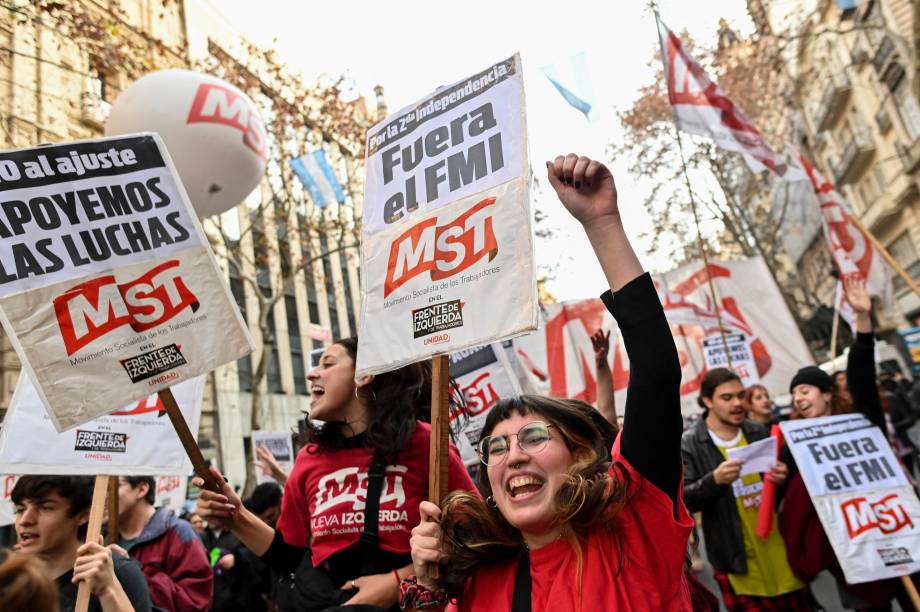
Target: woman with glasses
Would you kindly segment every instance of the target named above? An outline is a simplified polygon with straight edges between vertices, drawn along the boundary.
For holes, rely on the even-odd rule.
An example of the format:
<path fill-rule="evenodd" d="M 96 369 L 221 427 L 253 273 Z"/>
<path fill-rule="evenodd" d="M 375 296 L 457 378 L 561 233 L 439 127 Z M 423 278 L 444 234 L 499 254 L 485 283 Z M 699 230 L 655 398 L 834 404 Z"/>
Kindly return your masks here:
<path fill-rule="evenodd" d="M 527 396 L 502 400 L 487 417 L 478 447 L 481 464 L 476 479 L 483 497 L 458 492 L 445 499 L 443 510 L 425 501 L 420 506 L 422 521 L 413 531 L 411 542 L 414 576 L 403 581 L 400 604 L 404 609 L 441 608 L 482 611 L 535 610 L 690 610 L 689 595 L 682 571 L 692 521 L 680 499 L 682 422 L 679 397 L 681 371 L 674 342 L 651 278 L 643 270 L 627 239 L 619 213 L 613 177 L 603 164 L 572 154 L 547 163 L 549 180 L 566 209 L 582 224 L 611 288 L 601 298 L 618 322 L 631 366 L 623 431 L 614 443 L 613 429 L 594 408 L 582 402 Z M 431 570 L 438 563 L 437 579 Z"/>

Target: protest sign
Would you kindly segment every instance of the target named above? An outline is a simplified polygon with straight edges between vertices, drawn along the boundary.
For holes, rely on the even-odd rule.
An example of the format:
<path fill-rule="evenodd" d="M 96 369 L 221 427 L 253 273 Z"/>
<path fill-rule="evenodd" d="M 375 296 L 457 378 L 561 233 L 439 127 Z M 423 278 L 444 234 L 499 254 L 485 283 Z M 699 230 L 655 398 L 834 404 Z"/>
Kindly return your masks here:
<path fill-rule="evenodd" d="M 920 503 L 882 431 L 859 413 L 783 422 L 781 428 L 848 583 L 853 584 L 908 575 L 920 569 Z"/>
<path fill-rule="evenodd" d="M 773 437 L 769 437 L 740 447 L 731 448 L 726 451 L 729 460 L 739 460 L 743 462 L 739 476 L 745 476 L 750 474 L 770 472 L 777 461 L 777 442 Z"/>
<path fill-rule="evenodd" d="M 915 327 L 904 330 L 900 330 L 899 333 L 902 337 L 907 348 L 911 356 L 911 367 L 915 377 L 920 371 L 920 327 Z"/>
<path fill-rule="evenodd" d="M 155 502 L 154 506 L 158 508 L 163 507 L 173 510 L 178 515 L 185 504 L 188 485 L 188 476 L 171 475 L 173 476 L 158 476 L 156 480 L 156 487 Z"/>
<path fill-rule="evenodd" d="M 266 432 L 257 430 L 252 432 L 252 443 L 255 448 L 263 447 L 270 451 L 275 459 L 283 470 L 289 475 L 293 467 L 294 456 L 291 435 L 290 433 L 280 433 Z M 270 474 L 267 470 L 257 469 L 256 472 L 257 484 L 261 484 L 265 482 L 277 482 Z"/>
<path fill-rule="evenodd" d="M 466 465 L 476 465 L 479 460 L 476 449 L 482 428 L 490 410 L 500 399 L 520 394 L 520 389 L 502 348 L 497 344 L 478 347 L 453 353 L 449 356 L 450 364 L 450 371 L 466 401 L 466 415 L 457 415 L 462 426 L 456 440 L 461 457 Z"/>
<path fill-rule="evenodd" d="M 520 57 L 516 55 L 470 77 L 446 87 L 386 118 L 368 133 L 366 164 L 367 170 L 362 248 L 362 276 L 365 280 L 360 329 L 361 344 L 357 358 L 357 377 L 382 372 L 435 355 L 480 345 L 536 329 L 537 312 L 532 223 L 529 199 L 530 173 L 528 160 L 523 86 Z"/>
<path fill-rule="evenodd" d="M 629 376 L 629 362 L 616 323 L 598 298 L 544 305 L 545 317 L 536 333 L 513 339 L 514 355 L 530 386 L 554 397 L 564 397 L 592 402 L 596 399 L 596 369 L 590 334 L 599 329 L 611 332 L 608 356 L 618 406 L 624 407 Z M 728 335 L 744 335 L 753 363 L 747 367 L 772 394 L 788 393 L 788 382 L 802 365 L 813 361 L 806 345 L 762 258 L 736 261 L 710 261 L 710 270 L 720 303 L 721 321 Z M 718 319 L 707 286 L 706 268 L 696 261 L 653 278 L 676 344 L 682 369 L 681 400 L 684 415 L 701 411 L 696 402 L 702 377 L 707 370 L 703 341 L 707 336 L 721 338 Z"/>
<path fill-rule="evenodd" d="M 719 367 L 728 368 L 730 363 L 732 369 L 741 379 L 745 388 L 759 382 L 756 365 L 747 335 L 743 333 L 729 334 L 719 334 L 707 335 L 703 340 L 703 353 L 707 368 L 710 369 Z M 727 345 L 730 356 L 730 361 L 726 357 L 725 346 Z"/>
<path fill-rule="evenodd" d="M 251 340 L 170 159 L 157 134 L 146 134 L 0 152 L 0 320 L 56 429 L 62 431 L 91 420 L 125 403 L 136 401 L 251 352 Z"/>
<path fill-rule="evenodd" d="M 168 418 L 161 399 L 155 394 L 65 432 L 58 433 L 41 403 L 37 391 L 28 376 L 20 376 L 0 433 L 0 473 L 10 474 L 127 475 L 166 475 L 187 476 L 191 470 L 191 464 Z M 205 378 L 200 376 L 175 385 L 173 391 L 182 413 L 194 432 L 198 431 Z"/>

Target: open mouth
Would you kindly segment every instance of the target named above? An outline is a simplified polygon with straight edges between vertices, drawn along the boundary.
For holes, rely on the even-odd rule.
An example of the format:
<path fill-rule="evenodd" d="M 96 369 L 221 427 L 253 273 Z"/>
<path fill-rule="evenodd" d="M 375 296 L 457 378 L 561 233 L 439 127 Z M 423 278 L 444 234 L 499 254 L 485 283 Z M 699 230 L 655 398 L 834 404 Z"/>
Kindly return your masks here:
<path fill-rule="evenodd" d="M 36 542 L 38 538 L 37 534 L 27 532 L 19 534 L 18 539 L 19 544 L 23 547 L 32 545 Z"/>
<path fill-rule="evenodd" d="M 320 397 L 324 394 L 324 388 L 319 386 L 313 386 L 310 390 L 311 395 L 314 399 L 314 400 Z"/>
<path fill-rule="evenodd" d="M 527 475 L 523 476 L 516 476 L 510 479 L 505 488 L 513 500 L 523 500 L 532 497 L 544 488 L 545 484 L 543 479 L 533 475 Z"/>

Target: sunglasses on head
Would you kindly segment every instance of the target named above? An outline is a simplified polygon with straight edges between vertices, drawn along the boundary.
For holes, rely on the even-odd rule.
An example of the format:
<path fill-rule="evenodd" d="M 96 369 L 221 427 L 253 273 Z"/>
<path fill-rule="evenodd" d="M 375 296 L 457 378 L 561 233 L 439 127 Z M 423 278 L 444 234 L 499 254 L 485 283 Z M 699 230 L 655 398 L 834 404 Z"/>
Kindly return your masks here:
<path fill-rule="evenodd" d="M 553 425 L 538 421 L 525 424 L 516 434 L 487 436 L 480 441 L 477 447 L 477 452 L 482 463 L 488 466 L 493 466 L 502 463 L 510 451 L 512 435 L 517 437 L 519 448 L 528 455 L 536 454 L 543 450 L 551 437 L 549 430 Z"/>

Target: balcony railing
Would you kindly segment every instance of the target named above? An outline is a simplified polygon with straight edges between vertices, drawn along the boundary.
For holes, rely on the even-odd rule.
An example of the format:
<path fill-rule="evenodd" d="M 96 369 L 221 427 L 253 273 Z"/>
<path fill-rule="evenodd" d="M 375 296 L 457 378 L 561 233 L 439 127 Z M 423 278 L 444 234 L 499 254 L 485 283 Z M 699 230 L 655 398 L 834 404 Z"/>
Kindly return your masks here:
<path fill-rule="evenodd" d="M 828 85 L 822 98 L 822 102 L 818 109 L 817 126 L 818 131 L 823 131 L 833 126 L 844 112 L 846 104 L 849 99 L 852 89 L 849 79 L 845 73 L 841 72 L 832 75 L 830 84 Z"/>
<path fill-rule="evenodd" d="M 838 186 L 855 182 L 861 177 L 875 153 L 876 149 L 876 144 L 869 129 L 863 129 L 854 133 L 852 139 L 847 143 L 843 153 L 834 168 L 835 181 Z"/>

